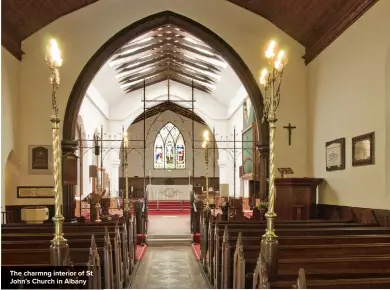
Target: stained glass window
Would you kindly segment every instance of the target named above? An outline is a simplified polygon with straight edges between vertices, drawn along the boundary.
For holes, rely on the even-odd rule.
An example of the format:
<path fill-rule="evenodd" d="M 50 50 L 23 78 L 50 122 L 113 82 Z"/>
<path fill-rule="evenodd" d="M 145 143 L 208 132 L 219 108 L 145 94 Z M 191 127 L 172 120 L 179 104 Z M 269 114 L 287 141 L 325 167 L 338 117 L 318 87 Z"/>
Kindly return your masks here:
<path fill-rule="evenodd" d="M 158 133 L 155 140 L 154 147 L 154 169 L 185 169 L 185 144 L 183 136 L 180 132 L 178 128 L 171 123 L 167 123 Z"/>

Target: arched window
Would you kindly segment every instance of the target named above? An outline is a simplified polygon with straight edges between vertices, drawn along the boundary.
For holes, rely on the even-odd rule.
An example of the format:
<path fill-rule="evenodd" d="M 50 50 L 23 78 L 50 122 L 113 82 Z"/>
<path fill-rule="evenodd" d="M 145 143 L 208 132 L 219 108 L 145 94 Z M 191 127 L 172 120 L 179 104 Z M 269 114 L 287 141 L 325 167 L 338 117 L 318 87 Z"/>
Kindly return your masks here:
<path fill-rule="evenodd" d="M 185 145 L 184 141 L 183 136 L 179 130 L 172 123 L 168 123 L 162 127 L 156 137 L 154 145 L 154 169 L 185 169 Z"/>

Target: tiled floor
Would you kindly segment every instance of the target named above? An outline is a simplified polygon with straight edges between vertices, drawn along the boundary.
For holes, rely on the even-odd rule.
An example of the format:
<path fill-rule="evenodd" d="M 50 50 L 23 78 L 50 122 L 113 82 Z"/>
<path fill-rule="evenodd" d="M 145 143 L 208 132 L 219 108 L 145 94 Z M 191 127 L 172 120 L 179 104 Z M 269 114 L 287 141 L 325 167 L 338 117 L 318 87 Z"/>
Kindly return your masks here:
<path fill-rule="evenodd" d="M 157 289 L 207 289 L 207 285 L 200 270 L 198 263 L 195 259 L 190 246 L 174 246 L 170 247 L 149 247 L 145 255 L 137 272 L 132 288 Z"/>

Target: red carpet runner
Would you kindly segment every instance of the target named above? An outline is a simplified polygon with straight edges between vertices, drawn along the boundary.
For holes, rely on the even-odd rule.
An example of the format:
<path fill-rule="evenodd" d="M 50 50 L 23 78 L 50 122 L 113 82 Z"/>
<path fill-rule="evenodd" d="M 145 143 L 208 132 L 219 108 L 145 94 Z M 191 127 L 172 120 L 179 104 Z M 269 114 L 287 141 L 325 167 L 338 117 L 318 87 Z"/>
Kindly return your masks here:
<path fill-rule="evenodd" d="M 165 201 L 160 201 L 158 202 L 153 200 L 148 202 L 148 213 L 151 215 L 159 215 L 163 214 L 165 215 L 170 214 L 168 215 L 176 214 L 174 215 L 189 214 L 190 212 L 190 201 L 175 201 L 171 200 Z"/>
<path fill-rule="evenodd" d="M 147 247 L 146 245 L 142 246 L 141 245 L 137 245 L 136 255 L 138 260 L 142 260 L 143 257 L 146 251 Z"/>

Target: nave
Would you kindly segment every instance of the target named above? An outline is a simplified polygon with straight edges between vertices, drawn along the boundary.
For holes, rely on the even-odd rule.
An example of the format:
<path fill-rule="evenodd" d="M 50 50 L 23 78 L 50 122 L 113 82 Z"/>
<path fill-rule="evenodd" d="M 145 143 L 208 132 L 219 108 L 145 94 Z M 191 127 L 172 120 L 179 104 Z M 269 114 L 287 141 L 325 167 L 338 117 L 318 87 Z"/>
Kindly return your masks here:
<path fill-rule="evenodd" d="M 131 288 L 140 289 L 208 289 L 207 284 L 201 272 L 198 264 L 189 245 L 187 244 L 176 245 L 170 246 L 150 246 L 140 265 Z"/>

